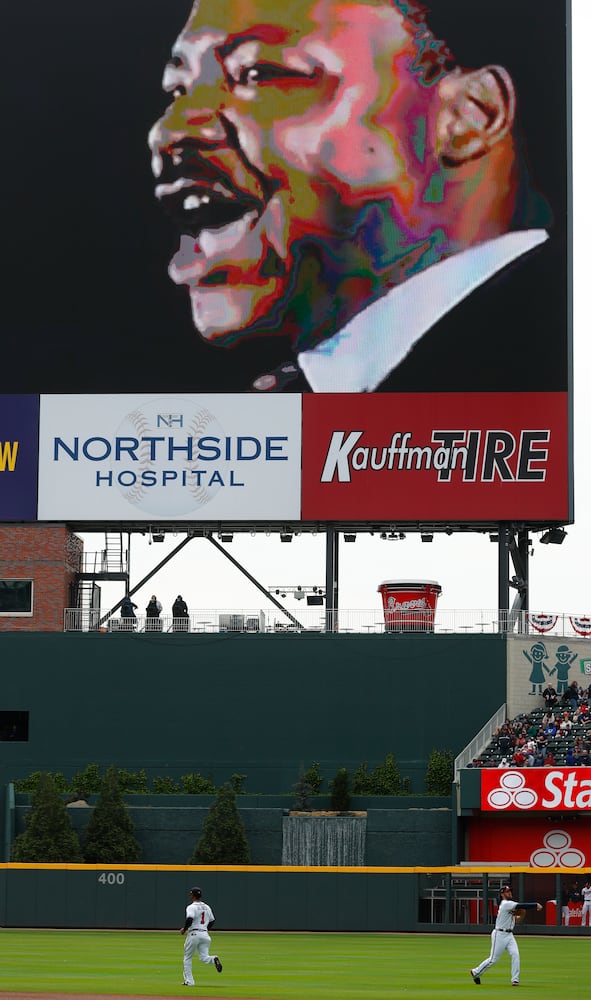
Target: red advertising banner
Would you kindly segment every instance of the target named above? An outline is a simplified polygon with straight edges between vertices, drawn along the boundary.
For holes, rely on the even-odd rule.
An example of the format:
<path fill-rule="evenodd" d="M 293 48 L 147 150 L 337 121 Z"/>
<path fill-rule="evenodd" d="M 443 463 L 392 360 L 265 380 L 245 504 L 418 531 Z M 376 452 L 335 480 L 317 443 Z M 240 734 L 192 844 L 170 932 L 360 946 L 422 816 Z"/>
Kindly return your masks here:
<path fill-rule="evenodd" d="M 568 519 L 568 401 L 566 393 L 402 393 L 393 395 L 307 395 L 303 397 L 302 480 L 302 519 L 430 521 Z"/>
<path fill-rule="evenodd" d="M 591 818 L 562 817 L 555 822 L 549 822 L 548 818 L 528 816 L 520 820 L 515 817 L 499 817 L 481 816 L 470 821 L 466 860 L 476 863 L 505 863 L 521 864 L 545 870 L 557 867 L 568 869 L 588 867 L 591 862 L 590 840 L 591 832 Z"/>
<path fill-rule="evenodd" d="M 486 811 L 500 812 L 511 811 L 591 811 L 591 768 L 585 767 L 565 768 L 483 769 L 481 773 L 481 810 Z"/>

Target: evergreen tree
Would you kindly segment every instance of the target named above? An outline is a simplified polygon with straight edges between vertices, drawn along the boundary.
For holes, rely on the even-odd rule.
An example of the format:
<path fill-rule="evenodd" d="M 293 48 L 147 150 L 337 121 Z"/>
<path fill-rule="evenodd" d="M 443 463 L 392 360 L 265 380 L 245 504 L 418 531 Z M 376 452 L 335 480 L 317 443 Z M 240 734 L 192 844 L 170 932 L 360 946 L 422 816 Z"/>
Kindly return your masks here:
<path fill-rule="evenodd" d="M 428 795 L 447 796 L 451 794 L 451 788 L 454 778 L 454 754 L 448 750 L 441 750 L 433 749 L 430 754 L 426 770 L 425 783 L 426 790 Z"/>
<path fill-rule="evenodd" d="M 98 798 L 88 825 L 84 845 L 84 860 L 88 863 L 99 863 L 111 865 L 138 862 L 140 855 L 140 847 L 135 835 L 135 828 L 125 805 L 114 767 L 109 767 L 103 780 Z"/>
<path fill-rule="evenodd" d="M 331 810 L 339 812 L 349 812 L 350 806 L 349 773 L 346 768 L 340 768 L 337 772 L 335 777 L 330 784 L 331 792 Z"/>
<path fill-rule="evenodd" d="M 61 863 L 79 863 L 83 860 L 77 835 L 72 826 L 65 804 L 51 775 L 47 773 L 41 773 L 31 800 L 31 810 L 25 821 L 25 831 L 15 838 L 12 851 L 12 860 L 16 862 Z"/>
<path fill-rule="evenodd" d="M 228 782 L 218 790 L 215 801 L 210 808 L 204 823 L 202 834 L 197 843 L 190 864 L 248 864 L 250 860 L 250 853 L 243 822 L 236 807 L 236 793 Z"/>

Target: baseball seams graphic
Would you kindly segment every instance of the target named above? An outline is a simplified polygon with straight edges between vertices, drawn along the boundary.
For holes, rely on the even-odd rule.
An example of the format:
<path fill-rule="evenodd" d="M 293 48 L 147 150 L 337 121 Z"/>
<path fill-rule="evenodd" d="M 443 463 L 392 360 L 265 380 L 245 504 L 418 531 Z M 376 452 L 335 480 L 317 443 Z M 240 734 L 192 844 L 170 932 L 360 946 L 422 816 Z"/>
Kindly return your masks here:
<path fill-rule="evenodd" d="M 539 868 L 551 868 L 555 867 L 568 868 L 579 868 L 585 865 L 586 857 L 582 852 L 572 846 L 572 837 L 564 830 L 554 830 L 547 833 L 543 839 L 543 847 L 533 851 L 530 857 L 530 865 Z"/>
<path fill-rule="evenodd" d="M 499 787 L 490 791 L 487 798 L 489 804 L 493 809 L 501 810 L 512 804 L 523 810 L 531 809 L 538 802 L 538 795 L 534 790 L 527 788 L 524 776 L 518 771 L 505 771 L 499 781 Z"/>
<path fill-rule="evenodd" d="M 138 461 L 132 465 L 136 477 L 135 482 L 127 488 L 118 481 L 118 488 L 127 502 L 143 511 L 164 516 L 174 509 L 175 514 L 187 513 L 208 503 L 217 494 L 221 487 L 219 481 L 210 485 L 200 484 L 194 473 L 198 469 L 207 474 L 206 464 L 189 458 L 181 450 L 189 438 L 197 439 L 206 433 L 220 439 L 226 434 L 214 415 L 204 407 L 194 409 L 194 402 L 177 398 L 172 399 L 162 398 L 152 400 L 130 412 L 117 428 L 117 436 L 138 438 L 163 437 L 163 428 L 158 426 L 158 415 L 168 414 L 173 418 L 170 426 L 164 428 L 165 436 L 174 438 L 179 450 L 173 462 L 166 462 L 166 470 L 178 473 L 179 479 L 168 483 L 165 490 L 161 485 L 150 486 L 141 480 L 144 472 L 161 474 L 164 463 L 152 457 L 150 441 L 142 442 L 138 450 Z M 220 458 L 209 471 L 215 471 L 223 475 L 229 463 Z M 116 462 L 111 462 L 114 472 L 120 471 Z M 182 485 L 184 472 L 186 484 Z M 175 418 L 180 419 L 178 424 L 174 423 Z M 171 493 L 175 502 L 171 505 Z"/>

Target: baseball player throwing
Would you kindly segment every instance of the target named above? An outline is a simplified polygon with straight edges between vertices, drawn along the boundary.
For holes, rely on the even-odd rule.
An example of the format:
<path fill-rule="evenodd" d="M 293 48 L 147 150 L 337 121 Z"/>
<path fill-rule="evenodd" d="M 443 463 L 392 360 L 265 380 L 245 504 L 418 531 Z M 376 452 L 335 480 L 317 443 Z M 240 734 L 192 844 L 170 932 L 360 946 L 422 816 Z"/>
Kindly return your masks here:
<path fill-rule="evenodd" d="M 210 906 L 201 900 L 202 890 L 198 887 L 192 887 L 189 892 L 191 901 L 186 908 L 186 920 L 179 933 L 185 936 L 183 970 L 184 975 L 183 986 L 194 986 L 193 967 L 193 957 L 196 950 L 198 952 L 199 960 L 205 964 L 213 964 L 220 974 L 222 971 L 222 964 L 218 956 L 209 956 L 209 949 L 211 939 L 207 929 L 213 926 L 215 918 Z"/>
<path fill-rule="evenodd" d="M 491 935 L 491 951 L 489 957 L 483 961 L 476 967 L 469 971 L 476 986 L 481 984 L 481 975 L 499 960 L 505 949 L 511 957 L 511 980 L 513 986 L 519 986 L 520 970 L 520 954 L 513 934 L 517 909 L 534 909 L 538 911 L 542 910 L 541 904 L 536 902 L 515 902 L 512 897 L 512 890 L 510 885 L 503 885 L 500 891 L 500 902 L 494 929 Z"/>

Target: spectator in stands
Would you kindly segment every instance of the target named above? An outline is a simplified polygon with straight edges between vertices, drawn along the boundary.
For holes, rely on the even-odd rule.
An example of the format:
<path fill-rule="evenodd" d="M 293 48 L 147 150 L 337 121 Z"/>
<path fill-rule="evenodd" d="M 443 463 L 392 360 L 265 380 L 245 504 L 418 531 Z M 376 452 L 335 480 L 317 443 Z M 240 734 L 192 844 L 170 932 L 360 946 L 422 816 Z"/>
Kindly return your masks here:
<path fill-rule="evenodd" d="M 162 606 L 156 595 L 152 595 L 149 603 L 146 609 L 146 631 L 162 631 L 162 623 L 160 620 L 160 615 L 162 610 Z"/>
<path fill-rule="evenodd" d="M 573 713 L 575 712 L 578 706 L 578 685 L 574 681 L 566 690 L 563 695 L 563 701 L 567 703 L 570 702 Z"/>
<path fill-rule="evenodd" d="M 545 766 L 545 761 L 547 753 L 547 746 L 545 738 L 541 735 L 536 741 L 535 762 L 535 766 L 540 767 Z"/>
<path fill-rule="evenodd" d="M 576 764 L 574 749 L 571 745 L 567 749 L 565 761 L 566 766 L 572 766 Z"/>
<path fill-rule="evenodd" d="M 577 762 L 579 766 L 590 767 L 591 765 L 591 753 L 586 747 L 582 747 L 579 754 Z"/>
<path fill-rule="evenodd" d="M 564 714 L 559 723 L 559 729 L 563 735 L 567 735 L 571 728 L 573 724 L 569 716 L 568 711 L 565 711 Z"/>
<path fill-rule="evenodd" d="M 513 755 L 513 764 L 516 766 L 521 767 L 525 766 L 525 756 L 524 751 L 518 748 L 515 751 Z"/>
<path fill-rule="evenodd" d="M 512 740 L 509 734 L 508 729 L 507 731 L 504 726 L 498 739 L 498 746 L 499 750 L 503 755 L 507 754 L 510 749 L 512 745 Z"/>
<path fill-rule="evenodd" d="M 557 705 L 558 701 L 558 696 L 556 691 L 554 687 L 550 684 L 543 690 L 543 695 L 545 702 L 545 706 L 547 710 L 552 709 Z"/>
<path fill-rule="evenodd" d="M 552 721 L 547 724 L 544 728 L 543 732 L 544 732 L 545 736 L 551 738 L 555 736 L 557 731 L 556 722 Z"/>
<path fill-rule="evenodd" d="M 547 710 L 544 714 L 542 718 L 542 726 L 544 727 L 550 723 L 555 721 L 555 713 L 551 710 Z"/>
<path fill-rule="evenodd" d="M 173 623 L 173 631 L 189 631 L 189 614 L 187 605 L 181 595 L 178 595 L 174 602 L 172 607 Z"/>
<path fill-rule="evenodd" d="M 535 762 L 535 758 L 537 749 L 536 740 L 531 739 L 526 742 L 524 748 L 524 752 L 526 760 L 526 766 L 534 766 Z"/>
<path fill-rule="evenodd" d="M 121 603 L 120 611 L 122 622 L 122 627 L 125 629 L 135 629 L 137 625 L 135 610 L 137 609 L 137 605 L 131 601 L 129 594 L 126 594 Z"/>
<path fill-rule="evenodd" d="M 546 753 L 544 764 L 544 766 L 549 767 L 556 767 L 556 761 L 553 752 L 551 748 L 549 748 Z"/>
<path fill-rule="evenodd" d="M 498 768 L 506 769 L 510 767 L 509 759 L 505 756 L 504 755 L 498 765 Z"/>

